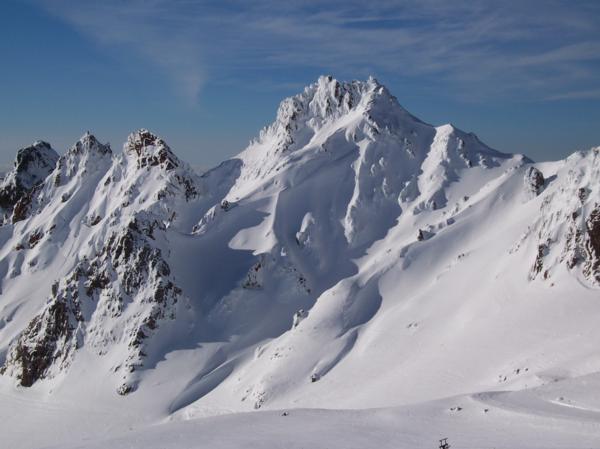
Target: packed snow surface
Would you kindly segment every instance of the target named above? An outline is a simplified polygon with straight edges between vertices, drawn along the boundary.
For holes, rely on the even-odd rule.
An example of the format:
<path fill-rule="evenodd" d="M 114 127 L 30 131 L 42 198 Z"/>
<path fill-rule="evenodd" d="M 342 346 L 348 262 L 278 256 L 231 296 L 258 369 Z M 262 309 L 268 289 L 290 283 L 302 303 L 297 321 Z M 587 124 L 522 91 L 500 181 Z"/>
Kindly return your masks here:
<path fill-rule="evenodd" d="M 161 138 L 144 129 L 132 134 L 119 155 L 88 133 L 60 157 L 44 141 L 22 150 L 1 184 L 0 269 L 0 424 L 3 446 L 14 448 L 189 448 L 193 447 L 430 448 L 445 436 L 455 448 L 588 448 L 600 445 L 600 192 L 600 147 L 554 163 L 534 163 L 524 156 L 500 153 L 452 125 L 434 127 L 414 117 L 375 79 L 345 83 L 323 76 L 300 94 L 282 101 L 275 120 L 237 156 L 198 176 Z"/>

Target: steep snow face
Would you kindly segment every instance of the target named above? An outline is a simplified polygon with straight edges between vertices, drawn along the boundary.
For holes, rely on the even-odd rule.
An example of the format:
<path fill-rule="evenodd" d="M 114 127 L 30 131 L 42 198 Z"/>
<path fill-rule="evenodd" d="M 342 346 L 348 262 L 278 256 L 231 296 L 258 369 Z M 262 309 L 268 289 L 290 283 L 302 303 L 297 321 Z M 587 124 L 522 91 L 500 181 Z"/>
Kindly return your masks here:
<path fill-rule="evenodd" d="M 117 410 L 124 404 L 146 416 L 186 418 L 223 411 L 286 407 L 371 407 L 412 403 L 460 394 L 537 386 L 559 378 L 580 376 L 600 370 L 595 343 L 600 336 L 597 324 L 598 246 L 598 149 L 556 163 L 534 164 L 523 156 L 499 153 L 452 125 L 434 127 L 410 115 L 376 79 L 345 83 L 324 76 L 300 94 L 282 102 L 274 123 L 237 156 L 198 177 L 159 137 L 144 129 L 132 134 L 118 156 L 88 133 L 59 160 L 54 169 L 32 192 L 19 220 L 0 226 L 0 337 L 1 387 L 32 386 L 33 393 L 69 404 L 79 398 Z"/>
<path fill-rule="evenodd" d="M 291 154 L 295 152 L 314 153 L 333 151 L 339 157 L 349 150 L 356 147 L 358 142 L 368 137 L 372 138 L 383 129 L 393 132 L 415 132 L 419 128 L 428 127 L 401 107 L 393 96 L 373 78 L 365 82 L 354 81 L 347 83 L 337 81 L 330 76 L 322 76 L 316 83 L 309 86 L 300 94 L 283 101 L 279 107 L 275 122 L 261 131 L 259 137 L 239 157 L 246 163 L 241 178 L 245 183 L 249 179 L 269 176 L 283 168 L 290 160 L 301 156 Z"/>
<path fill-rule="evenodd" d="M 258 184 L 268 180 L 276 185 L 293 186 L 312 176 L 314 171 L 319 170 L 335 161 L 338 166 L 345 163 L 353 169 L 344 175 L 354 178 L 350 200 L 344 199 L 345 212 L 343 222 L 345 238 L 352 247 L 363 246 L 381 237 L 405 208 L 413 213 L 446 205 L 444 189 L 457 179 L 461 170 L 472 167 L 492 168 L 512 157 L 491 149 L 479 141 L 475 135 L 464 133 L 450 125 L 434 128 L 408 113 L 388 91 L 373 78 L 365 82 L 355 81 L 344 84 L 330 77 L 320 77 L 318 82 L 306 88 L 303 93 L 285 100 L 280 105 L 275 122 L 261 132 L 259 139 L 251 144 L 239 157 L 243 162 L 240 176 L 230 195 L 236 197 L 247 194 Z M 378 220 L 370 220 L 377 213 Z"/>
<path fill-rule="evenodd" d="M 41 141 L 36 141 L 33 145 L 19 150 L 17 154 L 13 169 L 8 172 L 0 184 L 0 213 L 4 216 L 2 220 L 7 220 L 12 212 L 16 204 L 25 197 L 40 183 L 45 179 L 54 168 L 58 159 L 58 155 L 51 147 L 48 143 Z M 18 210 L 16 220 L 19 220 L 19 212 Z"/>

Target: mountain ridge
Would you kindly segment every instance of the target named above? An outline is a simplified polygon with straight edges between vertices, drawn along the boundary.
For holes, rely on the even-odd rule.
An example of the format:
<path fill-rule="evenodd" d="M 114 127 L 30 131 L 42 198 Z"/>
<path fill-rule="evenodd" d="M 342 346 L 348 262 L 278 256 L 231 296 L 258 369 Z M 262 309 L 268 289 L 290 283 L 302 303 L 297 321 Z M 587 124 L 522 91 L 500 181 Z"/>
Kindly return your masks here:
<path fill-rule="evenodd" d="M 590 319 L 600 275 L 597 148 L 554 163 L 535 164 L 525 156 L 500 153 L 452 125 L 434 127 L 409 114 L 376 79 L 344 83 L 327 76 L 280 104 L 275 121 L 238 155 L 199 176 L 158 136 L 144 129 L 131 134 L 118 155 L 88 132 L 62 156 L 42 180 L 39 176 L 23 190 L 17 216 L 12 209 L 0 228 L 0 273 L 2 297 L 0 308 L 0 371 L 11 389 L 15 383 L 53 397 L 89 396 L 109 404 L 125 400 L 174 417 L 192 417 L 210 410 L 243 410 L 297 406 L 369 407 L 404 404 L 465 393 L 545 384 L 546 372 L 567 368 L 573 376 L 593 373 L 597 363 L 583 342 L 579 353 L 547 356 L 547 337 L 560 349 L 563 342 L 534 319 L 537 312 L 568 335 L 597 335 Z M 561 295 L 577 291 L 574 323 L 560 322 L 560 312 L 567 306 Z M 511 330 L 520 336 L 493 343 Z M 469 363 L 469 354 L 482 358 L 486 363 Z M 98 382 L 98 391 L 88 392 L 89 382 Z M 555 301 L 550 307 L 542 301 L 547 294 Z M 524 326 L 535 330 L 531 334 L 517 331 Z M 151 399 L 154 384 L 160 392 Z"/>

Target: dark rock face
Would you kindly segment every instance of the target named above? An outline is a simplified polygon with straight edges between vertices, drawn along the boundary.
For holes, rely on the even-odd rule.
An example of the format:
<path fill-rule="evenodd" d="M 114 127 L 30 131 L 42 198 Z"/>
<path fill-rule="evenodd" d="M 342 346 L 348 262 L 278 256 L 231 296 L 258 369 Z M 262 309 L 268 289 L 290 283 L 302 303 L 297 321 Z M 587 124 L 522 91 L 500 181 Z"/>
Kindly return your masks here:
<path fill-rule="evenodd" d="M 548 243 L 542 243 L 538 245 L 536 258 L 532 267 L 531 273 L 531 277 L 534 278 L 543 270 L 544 266 L 544 257 L 548 254 L 549 250 Z"/>
<path fill-rule="evenodd" d="M 31 190 L 24 192 L 17 201 L 13 208 L 12 221 L 13 224 L 23 220 L 29 216 L 33 200 L 38 190 L 38 185 Z"/>
<path fill-rule="evenodd" d="M 545 179 L 541 171 L 534 167 L 530 166 L 526 170 L 524 178 L 525 189 L 533 196 L 539 195 L 542 191 L 545 183 Z"/>
<path fill-rule="evenodd" d="M 79 287 L 81 283 L 82 274 L 80 270 L 76 270 L 73 274 L 60 288 L 56 283 L 53 289 L 53 294 L 47 307 L 38 315 L 34 317 L 24 331 L 12 345 L 5 364 L 0 369 L 0 373 L 11 372 L 19 381 L 20 385 L 27 387 L 32 385 L 38 380 L 48 376 L 53 367 L 60 368 L 68 364 L 73 352 L 77 346 L 77 330 L 83 322 L 79 299 Z"/>
<path fill-rule="evenodd" d="M 261 258 L 261 260 L 254 264 L 247 274 L 245 279 L 242 285 L 243 288 L 248 289 L 261 289 L 263 286 L 263 276 L 262 269 L 263 271 L 264 258 Z"/>
<path fill-rule="evenodd" d="M 584 248 L 585 248 L 586 258 L 583 270 L 585 276 L 600 284 L 600 204 L 596 204 L 593 210 L 586 221 L 586 232 L 587 236 Z"/>
<path fill-rule="evenodd" d="M 0 209 L 3 209 L 8 216 L 19 202 L 20 203 L 16 221 L 19 221 L 31 200 L 32 190 L 44 180 L 53 170 L 59 157 L 49 144 L 43 141 L 39 141 L 30 146 L 19 150 L 17 154 L 13 169 L 8 173 L 0 185 Z"/>
<path fill-rule="evenodd" d="M 433 237 L 434 235 L 434 233 L 432 232 L 427 230 L 419 229 L 417 233 L 417 241 L 424 241 L 429 239 Z"/>
<path fill-rule="evenodd" d="M 17 376 L 22 386 L 31 386 L 37 380 L 44 377 L 46 371 L 53 362 L 61 356 L 57 343 L 63 337 L 68 338 L 72 330 L 69 326 L 68 314 L 64 303 L 55 301 L 44 314 L 33 319 L 13 350 L 11 354 L 11 363 L 19 366 L 20 372 Z M 44 333 L 40 332 L 44 326 Z"/>

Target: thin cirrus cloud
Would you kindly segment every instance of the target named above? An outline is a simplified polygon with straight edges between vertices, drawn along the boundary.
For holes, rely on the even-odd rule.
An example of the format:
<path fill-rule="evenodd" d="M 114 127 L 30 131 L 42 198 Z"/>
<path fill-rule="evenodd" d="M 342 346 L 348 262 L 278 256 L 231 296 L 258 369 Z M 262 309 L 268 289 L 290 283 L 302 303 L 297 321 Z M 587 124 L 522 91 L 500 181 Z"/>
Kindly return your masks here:
<path fill-rule="evenodd" d="M 590 90 L 569 91 L 562 93 L 548 96 L 547 99 L 550 100 L 561 100 L 584 99 L 600 99 L 600 89 L 588 89 Z"/>
<path fill-rule="evenodd" d="M 592 0 L 522 0 L 517 5 L 512 1 L 384 0 L 368 5 L 356 0 L 339 1 L 293 0 L 282 2 L 272 0 L 215 2 L 199 0 L 107 0 L 100 2 L 85 0 L 35 0 L 41 5 L 107 49 L 124 48 L 161 70 L 183 96 L 195 102 L 204 85 L 217 78 L 231 82 L 247 81 L 250 76 L 262 86 L 267 79 L 274 85 L 294 83 L 294 70 L 301 78 L 303 70 L 333 72 L 340 76 L 361 77 L 370 72 L 410 79 L 435 79 L 441 90 L 475 98 L 484 98 L 497 95 L 533 100 L 598 98 L 600 83 L 596 74 L 600 65 L 600 4 Z"/>

